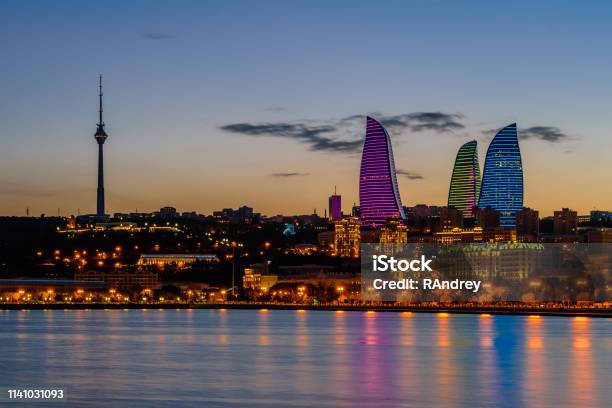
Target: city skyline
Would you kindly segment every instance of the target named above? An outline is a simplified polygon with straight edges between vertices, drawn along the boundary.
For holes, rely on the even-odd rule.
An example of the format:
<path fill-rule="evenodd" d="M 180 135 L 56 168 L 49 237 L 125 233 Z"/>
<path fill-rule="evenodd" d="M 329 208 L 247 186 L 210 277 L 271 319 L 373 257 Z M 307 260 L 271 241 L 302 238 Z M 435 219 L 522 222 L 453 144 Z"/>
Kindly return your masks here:
<path fill-rule="evenodd" d="M 165 205 L 202 212 L 247 204 L 266 214 L 324 212 L 329 191 L 337 184 L 346 213 L 358 197 L 358 173 L 365 115 L 373 114 L 392 134 L 401 200 L 406 207 L 421 203 L 444 206 L 448 193 L 448 179 L 456 151 L 465 140 L 478 139 L 480 156 L 500 123 L 518 122 L 525 168 L 525 206 L 538 209 L 544 217 L 565 206 L 582 213 L 612 207 L 612 193 L 607 189 L 612 147 L 608 141 L 611 56 L 605 52 L 611 8 L 592 5 L 578 10 L 559 3 L 552 14 L 546 5 L 529 5 L 530 13 L 509 6 L 501 11 L 482 3 L 472 7 L 447 3 L 389 3 L 384 7 L 352 2 L 352 8 L 337 4 L 324 7 L 267 3 L 259 7 L 245 3 L 238 9 L 207 2 L 173 7 L 155 3 L 80 5 L 59 2 L 52 6 L 44 3 L 2 4 L 0 18 L 5 39 L 1 44 L 7 62 L 0 69 L 0 84 L 7 95 L 0 111 L 2 129 L 0 157 L 0 215 L 51 214 L 95 213 L 96 152 L 90 136 L 97 103 L 94 81 L 101 72 L 105 77 L 105 112 L 114 141 L 105 147 L 106 212 L 151 211 Z M 85 16 L 100 14 L 108 17 L 108 29 L 102 36 Z M 373 17 L 390 22 L 373 33 L 360 30 Z M 268 22 L 290 17 L 292 27 L 282 27 L 283 37 Z M 514 22 L 500 33 L 498 23 L 509 20 Z M 230 15 L 232 27 L 217 22 Z M 340 24 L 335 17 L 340 10 L 346 16 Z"/>

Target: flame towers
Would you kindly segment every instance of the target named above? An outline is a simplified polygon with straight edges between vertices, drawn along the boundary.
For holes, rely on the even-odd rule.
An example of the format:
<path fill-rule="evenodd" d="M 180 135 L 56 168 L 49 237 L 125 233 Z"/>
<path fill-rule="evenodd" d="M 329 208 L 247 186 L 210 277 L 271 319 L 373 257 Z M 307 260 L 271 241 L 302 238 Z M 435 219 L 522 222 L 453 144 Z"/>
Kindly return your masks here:
<path fill-rule="evenodd" d="M 477 142 L 475 139 L 461 146 L 457 154 L 454 165 L 450 185 L 448 199 L 448 206 L 453 207 L 463 212 L 465 216 L 473 217 L 477 206 L 481 180 L 480 175 L 480 171 L 478 159 Z"/>
<path fill-rule="evenodd" d="M 523 209 L 523 170 L 516 123 L 513 123 L 500 130 L 491 142 L 487 151 L 483 173 L 483 178 L 478 207 L 482 208 L 491 207 L 500 213 L 500 226 L 507 228 L 514 228 L 516 224 L 515 213 Z"/>
<path fill-rule="evenodd" d="M 396 174 L 391 143 L 389 135 L 383 126 L 373 118 L 367 116 L 366 134 L 362 156 L 360 172 L 359 194 L 360 202 L 360 219 L 363 227 L 379 227 L 384 225 L 388 219 L 396 218 L 405 218 L 397 183 Z"/>
<path fill-rule="evenodd" d="M 94 136 L 98 144 L 98 174 L 97 197 L 97 207 L 96 216 L 101 218 L 105 216 L 104 177 L 103 156 L 103 146 L 108 136 L 104 129 L 105 125 L 103 121 L 103 111 L 102 98 L 103 94 L 102 89 L 102 75 L 99 78 L 99 121 L 97 125 L 97 130 Z"/>

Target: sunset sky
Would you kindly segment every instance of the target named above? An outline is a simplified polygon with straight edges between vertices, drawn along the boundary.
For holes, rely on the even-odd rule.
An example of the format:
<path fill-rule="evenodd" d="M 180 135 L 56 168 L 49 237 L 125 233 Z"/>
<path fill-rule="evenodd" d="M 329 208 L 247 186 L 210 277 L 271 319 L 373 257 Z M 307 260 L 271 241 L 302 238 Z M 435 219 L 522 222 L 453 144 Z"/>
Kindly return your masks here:
<path fill-rule="evenodd" d="M 486 1 L 359 1 L 87 2 L 0 2 L 0 215 L 24 215 L 28 206 L 32 215 L 91 213 L 95 211 L 96 165 L 97 75 L 104 75 L 106 129 L 109 136 L 105 146 L 107 212 L 152 211 L 169 204 L 179 210 L 204 212 L 246 204 L 267 215 L 323 212 L 335 185 L 342 196 L 345 212 L 358 200 L 359 165 L 366 114 L 381 120 L 391 134 L 403 205 L 445 205 L 454 157 L 459 146 L 472 139 L 478 140 L 482 168 L 487 145 L 495 130 L 515 121 L 519 127 L 525 179 L 525 205 L 540 210 L 541 216 L 566 206 L 584 213 L 594 209 L 612 210 L 612 24 L 612 3 L 606 2 L 519 1 L 502 3 Z"/>

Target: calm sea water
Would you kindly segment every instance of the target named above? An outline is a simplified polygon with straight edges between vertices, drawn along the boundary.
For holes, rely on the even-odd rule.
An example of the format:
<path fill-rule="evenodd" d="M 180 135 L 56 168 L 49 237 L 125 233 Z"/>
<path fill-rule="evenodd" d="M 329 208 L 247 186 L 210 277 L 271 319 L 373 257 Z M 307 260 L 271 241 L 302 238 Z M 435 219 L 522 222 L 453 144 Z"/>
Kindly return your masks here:
<path fill-rule="evenodd" d="M 35 406 L 115 407 L 310 407 L 323 406 L 346 407 L 471 407 L 475 406 L 544 407 L 561 406 L 584 407 L 608 406 L 612 400 L 612 320 L 579 318 L 417 314 L 307 311 L 213 310 L 147 310 L 55 311 L 0 311 L 0 405 L 7 404 L 7 388 L 63 388 L 66 394 L 65 401 L 39 403 Z"/>

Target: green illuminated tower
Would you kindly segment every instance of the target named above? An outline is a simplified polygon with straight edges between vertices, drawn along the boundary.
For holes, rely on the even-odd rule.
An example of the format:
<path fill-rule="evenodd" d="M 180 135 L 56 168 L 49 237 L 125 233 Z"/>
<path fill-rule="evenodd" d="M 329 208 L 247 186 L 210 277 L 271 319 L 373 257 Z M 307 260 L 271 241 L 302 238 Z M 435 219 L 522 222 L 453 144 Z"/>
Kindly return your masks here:
<path fill-rule="evenodd" d="M 448 205 L 463 211 L 465 217 L 474 217 L 480 191 L 481 178 L 478 159 L 477 142 L 475 139 L 461 146 L 457 154 L 455 161 L 449 190 Z"/>

